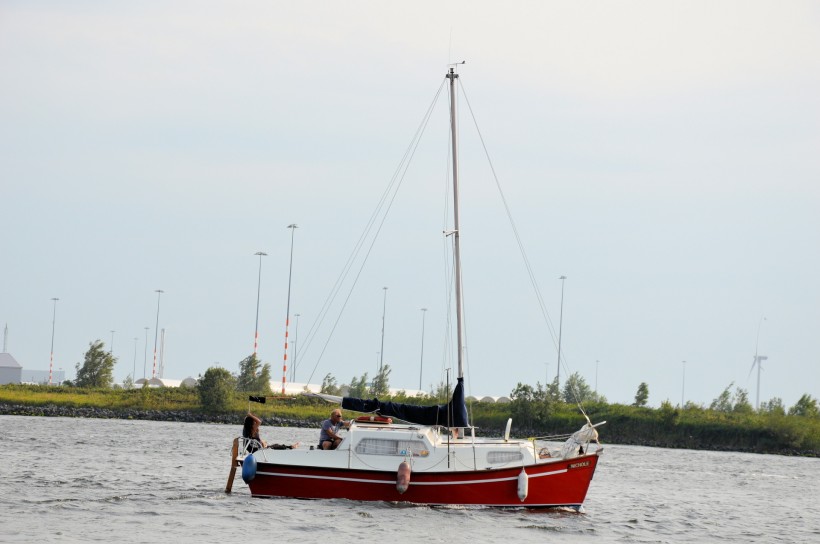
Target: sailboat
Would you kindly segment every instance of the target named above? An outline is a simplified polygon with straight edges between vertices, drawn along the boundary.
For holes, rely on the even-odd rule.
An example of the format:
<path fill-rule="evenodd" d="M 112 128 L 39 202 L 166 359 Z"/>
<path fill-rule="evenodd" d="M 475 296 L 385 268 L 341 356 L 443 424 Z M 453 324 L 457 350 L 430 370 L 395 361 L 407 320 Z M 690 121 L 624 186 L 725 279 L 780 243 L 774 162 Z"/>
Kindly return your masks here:
<path fill-rule="evenodd" d="M 454 224 L 453 235 L 457 339 L 457 380 L 450 400 L 445 405 L 417 406 L 370 399 L 323 396 L 345 409 L 368 414 L 353 421 L 339 446 L 333 450 L 303 447 L 294 449 L 257 449 L 250 439 L 235 439 L 231 474 L 226 491 L 230 489 L 234 471 L 239 467 L 253 497 L 283 497 L 309 499 L 345 499 L 361 501 L 383 501 L 430 505 L 474 505 L 498 507 L 581 507 L 603 451 L 595 425 L 588 419 L 581 429 L 570 435 L 563 444 L 532 439 L 514 439 L 510 437 L 511 419 L 502 437 L 494 438 L 478 437 L 469 421 L 464 392 L 463 327 L 459 234 L 458 169 L 458 150 L 456 118 L 456 71 L 451 67 L 446 75 L 449 80 L 453 168 Z"/>

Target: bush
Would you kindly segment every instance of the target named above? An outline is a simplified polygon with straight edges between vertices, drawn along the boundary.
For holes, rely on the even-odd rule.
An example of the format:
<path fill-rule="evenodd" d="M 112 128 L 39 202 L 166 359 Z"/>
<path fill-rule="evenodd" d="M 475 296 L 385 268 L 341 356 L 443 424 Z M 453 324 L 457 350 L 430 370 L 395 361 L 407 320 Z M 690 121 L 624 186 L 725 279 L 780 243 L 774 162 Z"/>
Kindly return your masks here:
<path fill-rule="evenodd" d="M 234 378 L 228 370 L 218 367 L 212 367 L 207 369 L 204 375 L 200 377 L 198 384 L 198 391 L 203 411 L 216 412 L 226 411 L 230 406 L 236 386 Z"/>

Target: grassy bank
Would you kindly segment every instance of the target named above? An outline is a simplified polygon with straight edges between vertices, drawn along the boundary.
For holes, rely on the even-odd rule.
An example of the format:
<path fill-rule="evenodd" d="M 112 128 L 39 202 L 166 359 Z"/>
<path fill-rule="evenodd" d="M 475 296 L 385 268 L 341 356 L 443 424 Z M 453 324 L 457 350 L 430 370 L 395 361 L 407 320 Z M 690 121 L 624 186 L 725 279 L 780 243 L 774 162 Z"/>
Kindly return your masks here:
<path fill-rule="evenodd" d="M 600 430 L 603 442 L 664 447 L 800 455 L 820 457 L 820 418 L 767 413 L 728 413 L 696 408 L 681 410 L 667 406 L 659 409 L 600 403 L 584 407 L 593 422 L 608 421 Z M 134 412 L 142 411 L 197 414 L 197 420 L 221 422 L 236 421 L 250 409 L 267 421 L 286 421 L 290 424 L 313 426 L 327 417 L 333 405 L 318 399 L 303 397 L 270 400 L 264 404 L 249 404 L 246 393 L 235 393 L 226 412 L 215 414 L 202 410 L 196 388 L 87 389 L 59 386 L 0 385 L 0 404 L 34 407 L 54 406 L 83 409 L 102 409 L 109 413 L 132 417 Z M 555 403 L 546 414 L 516 417 L 513 422 L 513 435 L 518 436 L 541 436 L 571 432 L 581 427 L 585 421 L 575 405 Z M 472 403 L 469 407 L 471 420 L 480 434 L 499 435 L 511 414 L 511 404 Z"/>

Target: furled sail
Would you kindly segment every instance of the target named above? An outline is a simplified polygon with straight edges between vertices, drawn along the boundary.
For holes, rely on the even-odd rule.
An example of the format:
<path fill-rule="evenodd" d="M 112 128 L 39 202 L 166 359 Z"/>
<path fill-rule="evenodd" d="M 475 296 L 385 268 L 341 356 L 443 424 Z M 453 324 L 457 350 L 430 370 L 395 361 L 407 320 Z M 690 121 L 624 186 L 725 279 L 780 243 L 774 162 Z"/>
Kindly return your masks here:
<path fill-rule="evenodd" d="M 393 417 L 405 421 L 422 425 L 440 425 L 451 428 L 460 428 L 469 427 L 464 392 L 463 378 L 458 378 L 451 401 L 444 405 L 421 406 L 384 401 L 380 401 L 376 398 L 372 399 L 362 399 L 351 397 L 343 397 L 342 402 L 342 408 L 362 412 L 377 412 L 380 416 Z"/>

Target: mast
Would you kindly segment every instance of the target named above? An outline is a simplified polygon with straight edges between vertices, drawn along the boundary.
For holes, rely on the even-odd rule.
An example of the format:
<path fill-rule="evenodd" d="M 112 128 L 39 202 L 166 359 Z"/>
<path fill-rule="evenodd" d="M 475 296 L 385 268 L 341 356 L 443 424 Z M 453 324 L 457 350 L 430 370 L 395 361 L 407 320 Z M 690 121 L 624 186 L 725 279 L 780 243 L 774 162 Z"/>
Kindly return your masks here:
<path fill-rule="evenodd" d="M 458 75 L 452 66 L 446 76 L 450 81 L 450 111 L 453 173 L 454 217 L 454 228 L 453 232 L 454 240 L 455 286 L 457 326 L 458 372 L 457 378 L 463 378 L 463 319 L 461 273 L 460 240 L 458 186 L 458 138 L 456 114 L 456 100 L 455 81 Z"/>

